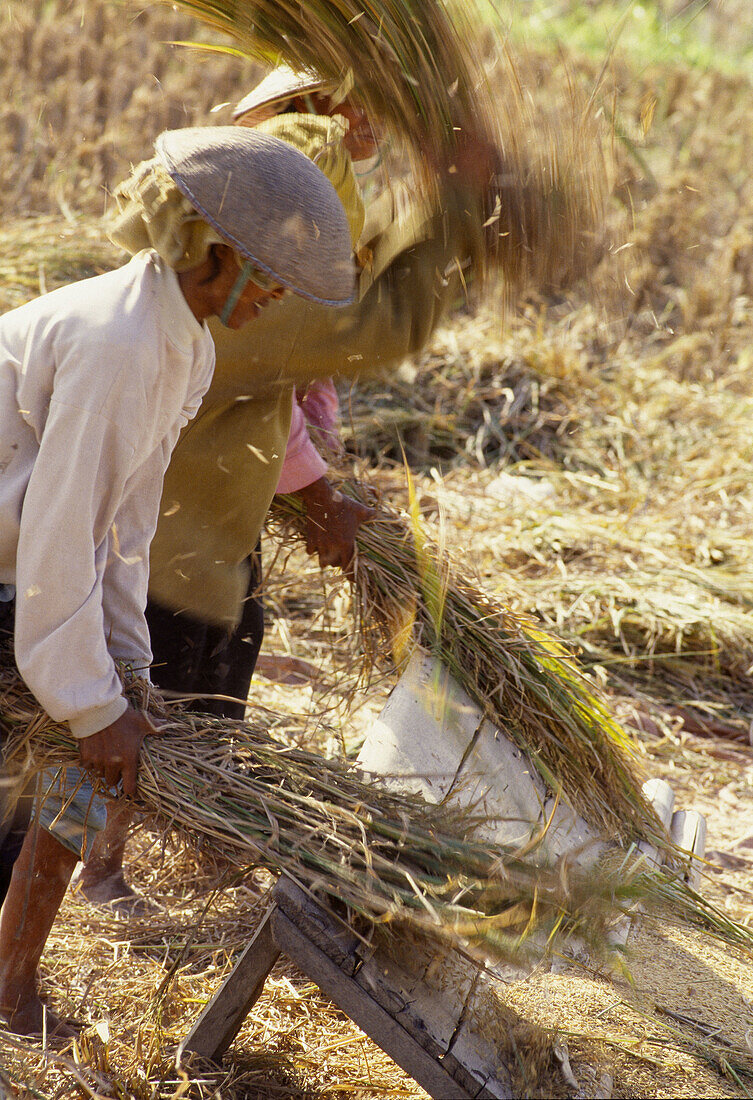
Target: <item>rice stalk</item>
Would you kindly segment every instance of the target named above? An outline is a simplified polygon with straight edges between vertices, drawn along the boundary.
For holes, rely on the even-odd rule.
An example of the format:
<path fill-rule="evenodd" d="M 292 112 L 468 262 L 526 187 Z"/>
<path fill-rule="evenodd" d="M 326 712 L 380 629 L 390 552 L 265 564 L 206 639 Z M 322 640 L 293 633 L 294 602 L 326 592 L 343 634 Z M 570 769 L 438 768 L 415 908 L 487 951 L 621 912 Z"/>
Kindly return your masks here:
<path fill-rule="evenodd" d="M 308 0 L 304 3 L 287 0 L 178 0 L 177 6 L 191 13 L 201 22 L 233 39 L 239 52 L 270 66 L 283 60 L 297 69 L 314 69 L 337 86 L 354 86 L 374 117 L 390 122 L 397 132 L 407 134 L 415 147 L 454 148 L 458 132 L 455 127 L 466 129 L 479 118 L 485 85 L 481 68 L 471 48 L 470 22 L 457 5 L 452 8 L 441 0 L 357 0 Z"/>
<path fill-rule="evenodd" d="M 448 555 L 429 545 L 416 513 L 411 527 L 395 510 L 382 503 L 377 516 L 358 530 L 355 581 L 359 633 L 366 667 L 389 660 L 400 664 L 416 644 L 429 651 L 445 666 L 490 721 L 526 753 L 550 789 L 563 795 L 578 813 L 620 844 L 643 838 L 666 849 L 668 840 L 641 791 L 641 783 L 628 739 L 593 686 L 578 669 L 562 644 L 526 615 L 514 612 L 462 574 Z M 295 537 L 302 507 L 296 497 L 276 497 L 273 509 L 287 533 Z M 347 493 L 364 500 L 368 490 L 357 484 L 347 484 Z"/>
<path fill-rule="evenodd" d="M 633 875 L 583 877 L 513 849 L 487 845 L 471 835 L 478 818 L 427 805 L 420 798 L 376 786 L 350 765 L 287 745 L 267 732 L 276 719 L 259 711 L 252 723 L 240 723 L 187 712 L 178 704 L 165 704 L 140 681 L 138 702 L 165 719 L 164 734 L 146 739 L 142 748 L 138 805 L 199 849 L 242 870 L 260 866 L 325 895 L 325 903 L 371 922 L 409 925 L 456 946 L 465 943 L 496 959 L 539 950 L 530 938 L 533 932 L 563 940 L 575 932 L 595 945 L 606 943 L 606 931 L 616 912 L 633 901 Z M 77 763 L 77 746 L 63 726 L 44 716 L 5 652 L 0 670 L 0 712 L 9 735 L 6 756 L 7 771 L 20 773 L 25 781 L 42 768 L 64 769 Z"/>
<path fill-rule="evenodd" d="M 269 732 L 281 720 L 257 707 L 253 721 L 241 723 L 186 711 L 180 703 L 165 703 L 144 680 L 127 684 L 132 701 L 162 719 L 162 735 L 147 738 L 142 746 L 137 808 L 155 818 L 161 829 L 178 833 L 185 843 L 214 859 L 227 862 L 241 875 L 259 867 L 297 882 L 339 918 L 419 931 L 450 947 L 491 960 L 531 960 L 576 936 L 600 960 L 614 951 L 609 929 L 639 903 L 701 925 L 726 941 L 753 948 L 753 933 L 724 915 L 686 886 L 677 871 L 648 872 L 633 848 L 595 868 L 581 869 L 573 859 L 546 860 L 534 837 L 521 847 L 486 843 L 473 835 L 482 818 L 468 811 L 429 805 L 418 796 L 392 790 L 362 774 L 351 764 L 291 746 Z M 24 785 L 34 773 L 50 769 L 62 775 L 64 788 L 74 789 L 66 768 L 78 765 L 78 748 L 65 727 L 43 713 L 20 677 L 8 649 L 0 650 L 0 712 L 6 732 L 5 770 Z"/>

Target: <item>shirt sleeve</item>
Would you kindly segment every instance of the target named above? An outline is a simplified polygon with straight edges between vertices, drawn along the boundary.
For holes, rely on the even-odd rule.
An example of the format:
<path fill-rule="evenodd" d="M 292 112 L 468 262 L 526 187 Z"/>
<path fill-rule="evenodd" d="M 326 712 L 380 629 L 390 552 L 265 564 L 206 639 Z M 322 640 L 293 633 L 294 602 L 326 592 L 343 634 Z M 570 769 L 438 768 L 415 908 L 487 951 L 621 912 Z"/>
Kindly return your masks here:
<path fill-rule="evenodd" d="M 147 677 L 152 658 L 151 645 L 145 615 L 149 574 L 149 547 L 154 534 L 164 474 L 169 458 L 169 447 L 165 444 L 156 449 L 131 477 L 125 487 L 124 496 L 108 533 L 107 563 L 103 578 L 102 599 L 105 635 L 109 652 L 115 657 L 128 662 L 138 674 Z"/>
<path fill-rule="evenodd" d="M 53 398 L 23 504 L 17 555 L 16 658 L 19 671 L 45 711 L 56 721 L 67 721 L 75 738 L 87 737 L 113 722 L 127 707 L 113 658 L 108 650 L 103 608 L 103 586 L 111 545 L 110 536 L 134 463 L 134 445 L 128 434 L 108 418 Z"/>
<path fill-rule="evenodd" d="M 223 331 L 221 326 L 209 324 L 216 342 L 221 377 L 217 381 L 217 397 L 230 400 L 249 386 L 249 377 L 268 378 L 271 363 L 276 374 L 304 389 L 316 378 L 349 379 L 394 368 L 408 356 L 420 352 L 451 307 L 464 299 L 464 284 L 480 263 L 483 228 L 463 192 L 446 191 L 442 211 L 417 231 L 393 227 L 374 242 L 372 266 L 361 274 L 360 289 L 362 296 L 355 304 L 336 309 L 291 296 L 267 307 L 258 321 L 238 331 Z"/>
<path fill-rule="evenodd" d="M 293 400 L 291 426 L 286 449 L 285 457 L 276 491 L 278 493 L 288 493 L 295 492 L 318 480 L 326 474 L 327 464 L 317 450 L 309 435 L 303 409 L 297 400 Z"/>
<path fill-rule="evenodd" d="M 339 398 L 332 378 L 315 379 L 311 384 L 300 401 L 307 423 L 324 432 L 336 435 L 337 431 L 339 415 Z"/>

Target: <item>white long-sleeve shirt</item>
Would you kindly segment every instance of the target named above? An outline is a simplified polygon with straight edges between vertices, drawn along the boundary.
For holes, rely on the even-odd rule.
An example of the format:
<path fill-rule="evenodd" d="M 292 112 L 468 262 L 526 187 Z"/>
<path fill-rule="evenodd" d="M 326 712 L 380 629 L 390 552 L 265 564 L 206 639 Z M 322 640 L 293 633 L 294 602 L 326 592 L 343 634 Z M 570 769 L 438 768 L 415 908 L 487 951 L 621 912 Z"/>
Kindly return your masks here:
<path fill-rule="evenodd" d="M 156 524 L 165 470 L 181 429 L 195 414 L 214 372 L 214 346 L 208 329 L 193 316 L 174 273 L 154 252 L 144 252 L 116 271 L 64 287 L 0 317 L 0 582 L 16 584 L 15 653 L 19 671 L 45 711 L 56 721 L 67 721 L 75 738 L 90 736 L 115 720 L 127 709 L 114 661 L 117 656 L 146 669 L 152 659 L 145 615 L 148 575 L 148 549 Z"/>

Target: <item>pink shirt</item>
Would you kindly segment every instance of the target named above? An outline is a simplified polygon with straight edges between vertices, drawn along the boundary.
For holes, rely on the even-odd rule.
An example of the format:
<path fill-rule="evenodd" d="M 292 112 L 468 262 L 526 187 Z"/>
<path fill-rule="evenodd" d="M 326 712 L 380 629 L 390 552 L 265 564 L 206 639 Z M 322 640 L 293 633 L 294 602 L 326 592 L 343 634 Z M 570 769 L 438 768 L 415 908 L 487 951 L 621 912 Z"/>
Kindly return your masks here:
<path fill-rule="evenodd" d="M 294 493 L 326 475 L 327 464 L 315 446 L 309 433 L 310 425 L 334 451 L 342 448 L 337 429 L 339 409 L 339 401 L 333 381 L 329 378 L 312 382 L 303 398 L 296 393 L 294 398 L 290 430 L 285 457 L 276 493 Z"/>

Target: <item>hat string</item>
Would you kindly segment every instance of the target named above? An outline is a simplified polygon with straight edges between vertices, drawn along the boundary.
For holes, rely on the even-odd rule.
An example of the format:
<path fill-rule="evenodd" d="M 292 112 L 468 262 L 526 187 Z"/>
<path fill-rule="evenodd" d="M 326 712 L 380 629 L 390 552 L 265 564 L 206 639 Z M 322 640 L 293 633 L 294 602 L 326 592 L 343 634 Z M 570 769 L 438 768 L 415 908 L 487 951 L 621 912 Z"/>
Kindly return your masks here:
<path fill-rule="evenodd" d="M 228 295 L 219 317 L 221 323 L 227 327 L 231 316 L 241 296 L 255 269 L 255 265 L 247 259 L 243 264 L 236 280 Z"/>

